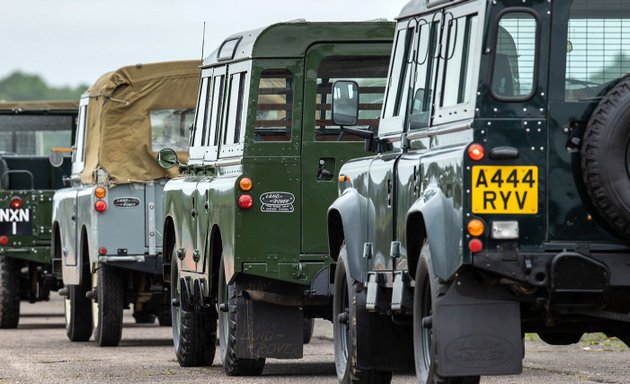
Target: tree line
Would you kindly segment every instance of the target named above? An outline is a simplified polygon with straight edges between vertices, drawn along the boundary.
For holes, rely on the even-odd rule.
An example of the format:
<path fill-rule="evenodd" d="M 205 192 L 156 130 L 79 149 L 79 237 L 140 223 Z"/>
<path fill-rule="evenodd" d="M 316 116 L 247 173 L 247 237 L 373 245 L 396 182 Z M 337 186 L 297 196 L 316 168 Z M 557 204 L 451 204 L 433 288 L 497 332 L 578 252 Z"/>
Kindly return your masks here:
<path fill-rule="evenodd" d="M 16 71 L 1 79 L 0 80 L 0 101 L 25 101 L 48 100 L 78 100 L 80 96 L 89 86 L 82 84 L 76 87 L 56 87 L 48 85 L 44 79 L 38 75 L 24 73 L 20 71 Z"/>

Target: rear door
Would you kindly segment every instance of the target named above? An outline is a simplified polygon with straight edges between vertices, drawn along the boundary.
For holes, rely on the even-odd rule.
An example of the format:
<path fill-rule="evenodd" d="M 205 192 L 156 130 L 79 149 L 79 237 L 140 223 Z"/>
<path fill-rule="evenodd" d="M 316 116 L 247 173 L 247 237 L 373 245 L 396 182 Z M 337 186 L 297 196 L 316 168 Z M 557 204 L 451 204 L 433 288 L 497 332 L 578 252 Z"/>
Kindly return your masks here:
<path fill-rule="evenodd" d="M 331 87 L 336 80 L 355 80 L 360 86 L 360 109 L 358 127 L 376 130 L 383 101 L 389 60 L 392 46 L 387 43 L 358 43 L 356 44 L 316 44 L 307 51 L 305 62 L 304 111 L 303 115 L 301 167 L 302 212 L 301 221 L 302 225 L 301 248 L 303 254 L 324 254 L 328 253 L 326 215 L 327 208 L 337 195 L 337 184 L 340 168 L 349 159 L 366 156 L 363 139 L 349 134 L 343 134 L 339 126 L 334 125 L 331 119 Z"/>

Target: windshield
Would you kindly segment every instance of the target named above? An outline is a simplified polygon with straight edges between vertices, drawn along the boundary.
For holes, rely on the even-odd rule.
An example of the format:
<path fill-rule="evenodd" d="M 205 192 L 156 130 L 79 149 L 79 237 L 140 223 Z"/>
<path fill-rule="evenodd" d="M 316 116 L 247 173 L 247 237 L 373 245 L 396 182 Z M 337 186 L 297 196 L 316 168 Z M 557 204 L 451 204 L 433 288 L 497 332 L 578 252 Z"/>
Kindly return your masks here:
<path fill-rule="evenodd" d="M 0 153 L 11 153 L 28 156 L 48 156 L 53 148 L 66 148 L 71 146 L 71 142 L 72 130 L 74 126 L 74 116 L 31 116 L 21 115 L 19 116 L 3 116 L 0 120 Z"/>

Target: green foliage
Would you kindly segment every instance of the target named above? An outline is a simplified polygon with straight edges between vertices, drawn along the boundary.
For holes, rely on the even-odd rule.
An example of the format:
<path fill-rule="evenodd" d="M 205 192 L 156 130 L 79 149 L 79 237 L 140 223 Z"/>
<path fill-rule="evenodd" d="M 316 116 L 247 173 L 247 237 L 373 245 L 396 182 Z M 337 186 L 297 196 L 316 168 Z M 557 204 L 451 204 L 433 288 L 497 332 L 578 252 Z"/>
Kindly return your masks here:
<path fill-rule="evenodd" d="M 70 87 L 51 87 L 38 75 L 27 74 L 19 71 L 15 71 L 6 77 L 0 80 L 0 101 L 25 101 L 48 100 L 78 100 L 80 96 L 88 87 L 87 85 L 80 85 L 74 88 Z"/>

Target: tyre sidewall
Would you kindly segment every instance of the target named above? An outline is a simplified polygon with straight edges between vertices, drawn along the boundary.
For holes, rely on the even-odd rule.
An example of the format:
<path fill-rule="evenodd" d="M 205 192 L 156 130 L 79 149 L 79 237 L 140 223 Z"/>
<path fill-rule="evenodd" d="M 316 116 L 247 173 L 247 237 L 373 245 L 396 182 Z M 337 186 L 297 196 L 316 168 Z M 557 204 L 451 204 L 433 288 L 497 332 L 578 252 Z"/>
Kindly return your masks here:
<path fill-rule="evenodd" d="M 0 328 L 9 329 L 16 328 L 19 320 L 21 289 L 20 284 L 20 273 L 18 261 L 6 255 L 0 256 L 0 313 Z"/>
<path fill-rule="evenodd" d="M 122 330 L 123 298 L 122 281 L 119 274 L 121 272 L 108 265 L 101 265 L 95 272 L 97 275 L 97 285 L 96 289 L 97 301 L 97 313 L 98 319 L 94 328 L 94 337 L 99 346 L 117 346 L 121 340 Z"/>
<path fill-rule="evenodd" d="M 600 103 L 593 113 L 588 123 L 582 144 L 582 175 L 585 188 L 590 199 L 600 217 L 620 235 L 630 236 L 630 196 L 627 192 L 630 188 L 630 176 L 628 168 L 628 146 L 630 142 L 630 78 L 626 78 L 613 88 Z"/>
<path fill-rule="evenodd" d="M 431 301 L 432 314 L 435 314 L 435 285 L 430 260 L 430 253 L 428 243 L 426 241 L 422 248 L 415 275 L 415 283 L 413 309 L 414 318 L 413 323 L 414 350 L 417 382 L 418 384 L 433 383 L 437 376 L 435 372 L 435 358 L 436 352 L 435 331 L 431 332 L 430 345 L 430 350 L 426 351 L 424 347 L 425 339 L 425 335 L 422 325 L 422 312 L 423 298 L 427 294 L 426 290 L 428 289 L 432 302 Z M 428 358 L 429 362 L 428 367 L 424 361 Z M 434 320 L 433 331 L 436 325 Z"/>
<path fill-rule="evenodd" d="M 352 337 L 346 340 L 348 345 L 344 346 L 341 334 L 342 330 L 342 326 L 339 322 L 338 317 L 341 312 L 342 301 L 344 296 L 348 298 L 348 307 L 349 315 L 348 324 L 352 324 L 350 317 L 351 308 L 350 291 L 350 285 L 348 279 L 349 275 L 346 270 L 347 261 L 347 257 L 345 253 L 345 247 L 342 247 L 336 266 L 334 281 L 335 288 L 333 300 L 333 331 L 334 345 L 335 361 L 337 376 L 340 383 L 349 383 L 351 378 L 353 349 Z M 344 357 L 344 348 L 347 348 L 348 355 Z"/>
<path fill-rule="evenodd" d="M 177 259 L 175 256 L 175 245 L 171 254 L 171 303 L 175 300 L 179 301 L 179 306 L 171 306 L 171 313 L 172 333 L 174 348 L 176 353 L 178 357 L 180 352 L 181 328 L 181 307 L 183 304 L 181 293 L 179 270 Z"/>

